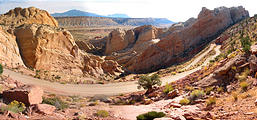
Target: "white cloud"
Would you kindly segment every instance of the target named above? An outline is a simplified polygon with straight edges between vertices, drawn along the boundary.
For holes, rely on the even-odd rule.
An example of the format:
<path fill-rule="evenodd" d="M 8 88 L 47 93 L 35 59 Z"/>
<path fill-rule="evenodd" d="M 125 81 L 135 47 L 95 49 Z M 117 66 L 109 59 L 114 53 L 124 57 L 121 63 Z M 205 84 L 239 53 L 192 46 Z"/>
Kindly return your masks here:
<path fill-rule="evenodd" d="M 59 12 L 63 12 L 72 9 L 77 9 L 104 15 L 116 13 L 123 13 L 127 14 L 132 17 L 150 17 L 169 18 L 169 19 L 177 22 L 180 21 L 184 21 L 191 17 L 196 17 L 200 11 L 202 7 L 206 7 L 212 9 L 217 7 L 224 6 L 229 7 L 242 5 L 249 11 L 251 15 L 257 14 L 256 4 L 255 0 L 21 0 L 0 0 L 0 13 L 6 12 L 10 9 L 12 9 L 17 6 L 24 7 L 34 6 L 49 11 L 50 13 Z"/>

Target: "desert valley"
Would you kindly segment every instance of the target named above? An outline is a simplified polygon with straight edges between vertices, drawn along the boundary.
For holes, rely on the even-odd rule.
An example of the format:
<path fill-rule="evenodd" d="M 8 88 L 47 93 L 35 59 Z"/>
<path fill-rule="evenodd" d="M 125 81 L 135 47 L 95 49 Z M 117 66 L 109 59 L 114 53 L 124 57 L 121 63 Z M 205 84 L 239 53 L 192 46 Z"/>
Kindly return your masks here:
<path fill-rule="evenodd" d="M 12 8 L 7 12 L 0 15 L 0 120 L 7 120 L 87 120 L 217 120 L 257 120 L 257 15 L 250 16 L 248 11 L 243 6 L 229 7 L 222 7 L 211 9 L 203 7 L 196 18 L 189 16 L 185 22 L 174 22 L 164 18 L 131 18 L 124 14 L 101 15 L 77 10 L 51 14 L 47 11 L 36 7 L 21 8 L 21 7 Z"/>

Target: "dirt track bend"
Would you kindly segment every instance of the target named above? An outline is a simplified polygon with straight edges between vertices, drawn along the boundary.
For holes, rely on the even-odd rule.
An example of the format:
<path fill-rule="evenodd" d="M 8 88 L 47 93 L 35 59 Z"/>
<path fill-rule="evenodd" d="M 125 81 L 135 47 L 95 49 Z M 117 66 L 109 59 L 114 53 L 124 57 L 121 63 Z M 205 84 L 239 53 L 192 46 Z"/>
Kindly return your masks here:
<path fill-rule="evenodd" d="M 71 95 L 89 96 L 100 95 L 117 95 L 123 93 L 133 92 L 138 91 L 136 81 L 130 82 L 115 83 L 105 84 L 62 84 L 55 82 L 51 82 L 34 78 L 34 77 L 29 76 L 6 69 L 4 69 L 4 75 L 8 75 L 12 78 L 26 84 L 30 84 L 35 85 L 42 87 L 44 91 L 55 94 L 66 95 Z M 162 85 L 166 85 L 164 84 L 175 81 L 186 76 L 200 69 L 204 65 L 206 65 L 209 61 L 209 60 L 213 59 L 218 55 L 220 54 L 220 45 L 211 45 L 211 47 L 205 52 L 202 54 L 207 54 L 208 52 L 214 48 L 216 52 L 216 54 L 210 57 L 200 66 L 194 69 L 181 73 L 175 74 L 177 75 L 168 76 L 161 78 L 162 82 Z M 192 63 L 196 64 L 204 55 L 201 55 L 195 59 Z"/>

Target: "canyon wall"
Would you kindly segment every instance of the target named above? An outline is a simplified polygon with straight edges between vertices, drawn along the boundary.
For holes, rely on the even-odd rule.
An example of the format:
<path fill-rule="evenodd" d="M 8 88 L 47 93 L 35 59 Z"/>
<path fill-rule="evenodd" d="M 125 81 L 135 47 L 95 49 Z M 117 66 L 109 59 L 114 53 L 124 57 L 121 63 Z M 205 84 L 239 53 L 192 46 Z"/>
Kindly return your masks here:
<path fill-rule="evenodd" d="M 215 8 L 213 11 L 203 7 L 197 18 L 191 18 L 187 21 L 183 23 L 174 24 L 166 31 L 158 29 L 152 26 L 151 27 L 147 26 L 144 27 L 138 31 L 139 27 L 131 31 L 134 33 L 129 33 L 128 31 L 118 32 L 111 32 L 107 41 L 105 54 L 110 56 L 106 58 L 117 61 L 125 67 L 127 71 L 134 73 L 143 73 L 157 70 L 157 69 L 181 62 L 191 55 L 193 51 L 200 51 L 201 46 L 208 43 L 216 37 L 223 31 L 230 26 L 243 19 L 249 17 L 249 13 L 242 6 L 229 8 L 223 7 Z M 128 41 L 125 36 L 129 36 L 126 34 L 135 35 L 134 39 L 131 41 L 136 41 L 131 45 L 127 45 Z M 138 50 L 138 47 L 142 49 Z"/>

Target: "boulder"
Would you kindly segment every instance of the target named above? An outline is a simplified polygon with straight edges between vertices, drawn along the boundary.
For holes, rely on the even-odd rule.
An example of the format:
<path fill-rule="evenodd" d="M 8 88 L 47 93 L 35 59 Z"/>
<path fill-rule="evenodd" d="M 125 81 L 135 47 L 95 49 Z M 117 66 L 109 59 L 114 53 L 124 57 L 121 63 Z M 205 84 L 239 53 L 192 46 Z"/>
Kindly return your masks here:
<path fill-rule="evenodd" d="M 164 107 L 167 108 L 172 108 L 170 107 L 176 108 L 180 108 L 181 106 L 181 104 L 176 103 L 172 102 L 170 103 Z"/>
<path fill-rule="evenodd" d="M 234 58 L 226 63 L 226 64 L 214 71 L 214 75 L 217 76 L 222 76 L 228 73 L 233 66 L 234 66 L 237 59 L 236 57 Z"/>
<path fill-rule="evenodd" d="M 247 61 L 247 57 L 245 56 L 238 56 L 235 62 L 235 63 L 236 66 L 240 66 L 246 63 Z"/>
<path fill-rule="evenodd" d="M 248 60 L 250 67 L 250 72 L 255 74 L 257 71 L 257 57 L 255 55 L 251 55 Z"/>
<path fill-rule="evenodd" d="M 257 45 L 255 44 L 256 45 L 251 45 L 250 50 L 252 54 L 256 55 L 257 53 Z"/>
<path fill-rule="evenodd" d="M 235 71 L 234 73 L 231 69 L 233 65 L 234 66 L 238 58 L 236 57 L 232 59 L 226 63 L 225 64 L 214 71 L 213 74 L 211 74 L 201 80 L 196 82 L 196 83 L 193 84 L 196 85 L 200 87 L 207 87 L 215 85 L 222 85 L 227 84 L 233 80 L 235 75 Z"/>
<path fill-rule="evenodd" d="M 16 120 L 27 120 L 23 114 L 11 112 L 8 111 L 7 115 L 12 118 Z"/>
<path fill-rule="evenodd" d="M 155 120 L 175 120 L 171 118 L 154 118 L 156 119 L 152 119 Z"/>
<path fill-rule="evenodd" d="M 1 15 L 0 18 L 0 24 L 14 26 L 19 26 L 23 24 L 43 24 L 58 27 L 58 22 L 51 16 L 50 15 L 47 11 L 38 9 L 34 7 L 24 8 L 25 9 L 18 7 L 14 9 L 13 9 L 6 13 Z"/>
<path fill-rule="evenodd" d="M 47 115 L 53 114 L 53 113 L 56 109 L 56 107 L 48 104 L 35 104 L 33 110 L 34 108 L 35 112 L 42 114 L 49 114 Z"/>
<path fill-rule="evenodd" d="M 218 80 L 214 78 L 214 76 L 215 75 L 211 74 L 210 75 L 204 78 L 199 81 L 198 81 L 195 83 L 193 84 L 198 86 L 201 87 L 206 87 L 214 85 L 218 83 Z"/>
<path fill-rule="evenodd" d="M 30 85 L 25 85 L 25 86 L 18 88 L 14 88 L 9 90 L 3 91 L 3 100 L 8 103 L 13 101 L 15 100 L 23 103 L 27 106 L 33 105 L 34 104 L 38 104 L 42 102 L 43 89 L 39 88 L 41 87 Z"/>
<path fill-rule="evenodd" d="M 178 96 L 179 95 L 179 91 L 176 89 L 172 91 L 171 91 L 167 94 L 167 98 L 170 99 L 172 99 Z"/>

